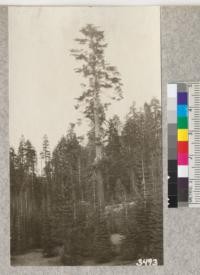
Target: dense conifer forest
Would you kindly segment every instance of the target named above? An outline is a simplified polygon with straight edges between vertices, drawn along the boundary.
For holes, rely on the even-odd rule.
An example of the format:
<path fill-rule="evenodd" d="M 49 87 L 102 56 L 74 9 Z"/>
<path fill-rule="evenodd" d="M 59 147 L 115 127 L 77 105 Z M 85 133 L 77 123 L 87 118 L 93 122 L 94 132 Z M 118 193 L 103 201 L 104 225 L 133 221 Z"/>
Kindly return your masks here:
<path fill-rule="evenodd" d="M 123 264 L 133 264 L 140 258 L 150 258 L 158 260 L 158 264 L 162 264 L 163 227 L 162 204 L 162 167 L 161 144 L 161 108 L 159 100 L 154 98 L 139 108 L 133 103 L 127 113 L 125 120 L 121 121 L 117 114 L 110 118 L 106 116 L 107 109 L 113 100 L 121 100 L 123 96 L 122 81 L 116 67 L 106 64 L 104 50 L 108 46 L 104 41 L 104 32 L 91 25 L 86 25 L 81 31 L 82 37 L 76 39 L 78 49 L 72 49 L 71 54 L 77 61 L 79 67 L 75 69 L 75 73 L 81 74 L 85 83 L 81 83 L 82 93 L 77 102 L 75 108 L 81 110 L 83 119 L 87 119 L 90 126 L 86 137 L 78 136 L 76 130 L 78 125 L 71 123 L 63 136 L 59 138 L 56 146 L 51 152 L 47 135 L 41 140 L 42 152 L 37 152 L 30 140 L 22 136 L 18 148 L 10 148 L 10 181 L 11 203 L 11 256 L 19 255 L 35 249 L 41 249 L 44 257 L 58 256 L 62 265 L 81 265 L 90 260 L 89 264 L 100 264 L 112 262 Z M 109 95 L 105 101 L 104 94 Z"/>

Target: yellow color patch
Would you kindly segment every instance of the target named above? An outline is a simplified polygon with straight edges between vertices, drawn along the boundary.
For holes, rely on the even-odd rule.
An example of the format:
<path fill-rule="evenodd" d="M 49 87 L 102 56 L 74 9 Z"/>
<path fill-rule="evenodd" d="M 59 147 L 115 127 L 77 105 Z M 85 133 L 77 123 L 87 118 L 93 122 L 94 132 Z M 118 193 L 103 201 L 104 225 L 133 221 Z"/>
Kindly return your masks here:
<path fill-rule="evenodd" d="M 178 141 L 188 141 L 188 130 L 186 129 L 178 129 Z"/>

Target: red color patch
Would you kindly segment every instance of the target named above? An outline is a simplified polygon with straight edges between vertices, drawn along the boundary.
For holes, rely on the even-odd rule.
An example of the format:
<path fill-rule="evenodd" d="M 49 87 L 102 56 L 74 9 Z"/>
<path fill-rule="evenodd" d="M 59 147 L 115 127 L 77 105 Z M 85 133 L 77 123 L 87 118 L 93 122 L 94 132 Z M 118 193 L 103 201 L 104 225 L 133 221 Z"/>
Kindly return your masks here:
<path fill-rule="evenodd" d="M 188 142 L 186 141 L 179 141 L 177 145 L 177 149 L 178 153 L 188 153 Z"/>

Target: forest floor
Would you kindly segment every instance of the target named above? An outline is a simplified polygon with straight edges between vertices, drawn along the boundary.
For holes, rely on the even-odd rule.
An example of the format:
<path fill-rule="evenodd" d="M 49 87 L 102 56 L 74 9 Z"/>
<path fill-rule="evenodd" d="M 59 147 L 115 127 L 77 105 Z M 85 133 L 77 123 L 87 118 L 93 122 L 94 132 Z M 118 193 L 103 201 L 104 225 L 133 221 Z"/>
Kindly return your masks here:
<path fill-rule="evenodd" d="M 14 266 L 61 266 L 62 264 L 60 260 L 60 256 L 52 257 L 47 258 L 43 256 L 42 251 L 41 249 L 36 249 L 22 255 L 12 256 L 11 259 L 11 265 Z M 116 257 L 117 258 L 112 261 L 107 263 L 101 264 L 102 266 L 106 266 L 125 265 L 135 265 L 135 263 L 134 262 L 126 261 L 121 261 Z M 87 259 L 82 265 L 83 266 L 92 266 L 97 265 L 91 258 L 91 260 Z"/>
<path fill-rule="evenodd" d="M 33 250 L 24 254 L 13 256 L 11 258 L 11 265 L 16 266 L 60 266 L 61 264 L 60 260 L 60 256 L 53 257 L 49 257 L 49 258 L 43 256 L 42 249 L 37 249 Z"/>

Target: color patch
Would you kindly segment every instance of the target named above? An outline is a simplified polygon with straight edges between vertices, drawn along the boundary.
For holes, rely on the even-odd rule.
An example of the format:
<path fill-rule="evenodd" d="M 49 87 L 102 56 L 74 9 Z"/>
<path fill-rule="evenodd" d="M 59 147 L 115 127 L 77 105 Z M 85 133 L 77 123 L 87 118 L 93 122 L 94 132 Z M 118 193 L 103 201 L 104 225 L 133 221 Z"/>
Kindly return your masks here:
<path fill-rule="evenodd" d="M 189 191 L 189 187 L 188 178 L 178 178 L 178 183 L 177 181 L 178 189 L 178 202 L 179 206 L 188 206 L 188 201 Z"/>
<path fill-rule="evenodd" d="M 168 98 L 174 97 L 172 98 L 177 98 L 177 84 L 168 84 L 168 88 L 167 92 L 168 94 Z"/>
<path fill-rule="evenodd" d="M 177 99 L 178 104 L 181 105 L 187 105 L 188 103 L 188 93 L 186 92 L 178 92 Z"/>
<path fill-rule="evenodd" d="M 181 142 L 177 142 L 177 151 L 180 153 L 188 153 L 188 142 L 186 141 L 179 141 Z"/>
<path fill-rule="evenodd" d="M 178 129 L 178 141 L 188 141 L 188 129 Z"/>
<path fill-rule="evenodd" d="M 177 130 L 174 135 L 169 135 L 168 138 L 168 148 L 171 149 L 175 150 L 176 152 L 177 144 Z"/>
<path fill-rule="evenodd" d="M 180 129 L 187 129 L 188 127 L 188 117 L 178 117 L 177 120 L 179 130 Z"/>
<path fill-rule="evenodd" d="M 176 110 L 176 106 L 177 104 L 176 100 L 173 99 L 175 98 L 169 98 L 167 104 L 168 102 L 168 110 L 173 110 L 171 111 Z"/>
<path fill-rule="evenodd" d="M 177 113 L 178 117 L 186 117 L 188 114 L 188 109 L 187 105 L 178 105 L 177 108 Z"/>
<path fill-rule="evenodd" d="M 176 148 L 168 148 L 168 158 L 171 159 L 176 159 L 177 155 Z"/>
<path fill-rule="evenodd" d="M 167 119 L 169 124 L 176 124 L 177 122 L 177 111 L 175 110 L 168 110 Z"/>
<path fill-rule="evenodd" d="M 186 165 L 187 166 L 183 165 L 178 165 L 178 178 L 188 178 L 188 166 Z"/>
<path fill-rule="evenodd" d="M 178 151 L 178 165 L 188 165 L 188 154 L 186 153 L 179 153 Z"/>

